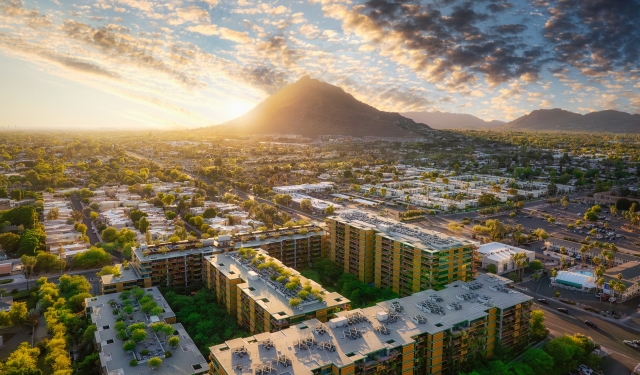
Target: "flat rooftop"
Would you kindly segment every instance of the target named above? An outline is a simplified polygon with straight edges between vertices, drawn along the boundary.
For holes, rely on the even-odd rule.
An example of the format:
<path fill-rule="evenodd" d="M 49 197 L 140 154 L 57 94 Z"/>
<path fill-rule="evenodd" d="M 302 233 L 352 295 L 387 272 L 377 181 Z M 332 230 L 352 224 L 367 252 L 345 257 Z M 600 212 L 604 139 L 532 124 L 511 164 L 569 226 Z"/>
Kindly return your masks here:
<path fill-rule="evenodd" d="M 113 274 L 101 276 L 101 281 L 103 285 L 107 285 L 114 284 L 122 282 L 129 282 L 136 281 L 142 277 L 136 273 L 134 266 L 129 265 L 128 269 L 125 269 L 122 264 L 117 264 L 114 266 L 119 268 L 120 273 L 120 277 L 115 277 Z"/>
<path fill-rule="evenodd" d="M 174 257 L 198 254 L 208 255 L 221 250 L 213 246 L 204 246 L 200 248 L 194 247 L 194 243 L 178 243 L 176 244 L 165 244 L 158 246 L 150 246 L 148 247 L 142 246 L 133 249 L 139 259 L 143 261 L 174 258 Z M 158 250 L 162 247 L 166 247 L 170 250 L 164 254 Z M 179 246 L 185 245 L 187 248 L 183 250 L 179 250 Z M 142 252 L 149 251 L 149 255 L 145 256 Z"/>
<path fill-rule="evenodd" d="M 359 360 L 364 360 L 365 364 L 373 361 L 375 357 L 382 358 L 392 355 L 394 351 L 414 341 L 412 337 L 428 332 L 432 334 L 454 328 L 455 325 L 486 316 L 490 306 L 479 302 L 476 297 L 473 301 L 462 301 L 455 296 L 471 292 L 489 297 L 496 307 L 506 308 L 532 299 L 516 291 L 495 291 L 489 288 L 490 285 L 505 285 L 505 278 L 495 277 L 490 280 L 483 274 L 473 285 L 484 284 L 479 289 L 469 290 L 462 288 L 473 284 L 459 281 L 452 283 L 446 289 L 439 291 L 427 290 L 408 297 L 387 301 L 372 307 L 340 312 L 337 317 L 326 323 L 313 319 L 274 333 L 263 333 L 245 338 L 234 339 L 210 348 L 211 352 L 226 370 L 242 373 L 257 373 L 262 366 L 272 366 L 277 374 L 311 374 L 312 370 L 331 364 L 341 367 L 351 364 Z M 427 299 L 432 295 L 440 296 L 445 315 L 426 313 L 414 305 Z M 378 318 L 379 313 L 388 314 L 391 308 L 395 313 L 394 321 L 381 322 Z M 462 305 L 462 310 L 449 310 L 446 305 L 456 301 Z"/>
<path fill-rule="evenodd" d="M 436 252 L 438 251 L 461 247 L 466 245 L 471 246 L 472 242 L 460 237 L 453 237 L 443 233 L 423 228 L 415 225 L 403 223 L 396 220 L 386 218 L 382 218 L 375 214 L 353 210 L 346 210 L 338 215 L 331 218 L 355 226 L 365 229 L 373 229 L 381 233 L 386 237 L 415 247 L 423 250 Z"/>
<path fill-rule="evenodd" d="M 154 374 L 171 375 L 176 374 L 181 375 L 198 374 L 207 372 L 209 368 L 206 360 L 199 351 L 194 343 L 180 323 L 171 324 L 180 339 L 179 346 L 175 349 L 171 349 L 167 342 L 168 338 L 162 333 L 154 333 L 151 328 L 146 328 L 148 338 L 137 344 L 136 354 L 123 351 L 124 342 L 116 337 L 117 333 L 114 326 L 119 315 L 114 314 L 109 302 L 112 300 L 118 303 L 116 309 L 122 309 L 120 293 L 115 293 L 85 299 L 87 311 L 92 321 L 99 329 L 94 333 L 96 342 L 100 345 L 101 349 L 99 353 L 101 367 L 105 368 L 108 375 L 139 375 Z M 156 287 L 143 289 L 165 311 L 159 316 L 150 316 L 142 312 L 138 301 L 133 302 L 134 311 L 132 315 L 133 319 L 125 318 L 127 325 L 138 322 L 149 324 L 157 320 L 162 321 L 166 319 L 175 318 L 175 314 Z M 141 359 L 139 352 L 144 349 L 149 350 L 153 356 L 159 356 L 162 360 L 161 366 L 155 370 L 148 367 L 145 359 Z M 133 368 L 129 363 L 136 355 L 140 363 Z M 173 354 L 171 358 L 164 358 L 164 352 L 169 351 Z"/>
<path fill-rule="evenodd" d="M 256 303 L 276 318 L 282 319 L 303 314 L 325 308 L 346 304 L 351 302 L 339 293 L 326 291 L 320 284 L 306 278 L 293 269 L 285 266 L 278 260 L 269 256 L 267 252 L 258 249 L 258 255 L 263 255 L 291 272 L 291 277 L 299 277 L 302 286 L 309 280 L 312 288 L 321 290 L 323 301 L 321 302 L 311 298 L 296 307 L 289 306 L 289 298 L 296 297 L 295 292 L 288 291 L 278 281 L 272 281 L 267 271 L 259 269 L 252 265 L 250 261 L 244 261 L 236 251 L 226 254 L 215 254 L 204 258 L 208 261 L 229 279 L 241 279 L 245 282 L 237 286 L 254 299 Z"/>

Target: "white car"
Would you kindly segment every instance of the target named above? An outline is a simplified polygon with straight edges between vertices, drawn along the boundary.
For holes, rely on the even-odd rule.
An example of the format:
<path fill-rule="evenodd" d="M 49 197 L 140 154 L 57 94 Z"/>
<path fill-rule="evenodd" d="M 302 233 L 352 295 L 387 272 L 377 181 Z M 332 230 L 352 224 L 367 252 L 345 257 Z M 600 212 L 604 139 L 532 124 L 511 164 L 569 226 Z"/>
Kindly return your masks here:
<path fill-rule="evenodd" d="M 611 297 L 610 299 L 609 297 L 609 302 L 616 302 L 617 298 L 613 297 Z"/>
<path fill-rule="evenodd" d="M 623 343 L 629 346 L 637 349 L 638 347 L 638 345 L 634 344 L 632 341 L 628 340 L 623 340 Z"/>

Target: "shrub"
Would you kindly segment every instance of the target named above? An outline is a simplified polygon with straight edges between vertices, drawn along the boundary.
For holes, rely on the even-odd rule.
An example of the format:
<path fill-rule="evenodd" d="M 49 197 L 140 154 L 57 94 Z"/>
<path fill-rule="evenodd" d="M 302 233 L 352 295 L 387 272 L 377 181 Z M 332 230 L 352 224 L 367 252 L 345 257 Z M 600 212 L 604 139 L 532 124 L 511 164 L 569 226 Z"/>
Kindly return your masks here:
<path fill-rule="evenodd" d="M 145 349 L 143 350 L 141 350 L 140 354 L 143 355 L 147 355 L 149 354 L 149 350 Z"/>
<path fill-rule="evenodd" d="M 172 353 L 168 351 L 166 351 L 164 356 L 165 358 L 169 358 L 172 357 Z"/>
<path fill-rule="evenodd" d="M 138 361 L 134 359 L 133 359 L 129 362 L 130 366 L 134 367 L 138 365 Z"/>

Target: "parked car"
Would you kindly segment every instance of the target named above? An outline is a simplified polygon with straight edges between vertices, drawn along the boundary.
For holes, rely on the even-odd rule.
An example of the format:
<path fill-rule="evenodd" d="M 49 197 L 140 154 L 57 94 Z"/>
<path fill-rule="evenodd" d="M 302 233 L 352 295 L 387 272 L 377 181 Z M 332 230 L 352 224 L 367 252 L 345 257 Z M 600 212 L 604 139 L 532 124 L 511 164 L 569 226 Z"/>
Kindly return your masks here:
<path fill-rule="evenodd" d="M 612 302 L 616 302 L 617 298 L 613 297 L 612 297 L 607 301 L 614 303 Z"/>
<path fill-rule="evenodd" d="M 558 311 L 566 314 L 570 314 L 569 313 L 568 309 L 561 307 L 556 309 L 558 310 Z"/>
<path fill-rule="evenodd" d="M 537 303 L 546 304 L 548 305 L 549 303 L 549 301 L 545 299 L 538 299 L 537 301 L 539 302 Z"/>
<path fill-rule="evenodd" d="M 595 296 L 598 298 L 602 298 L 603 294 L 604 293 L 597 293 Z"/>
<path fill-rule="evenodd" d="M 588 320 L 585 320 L 584 323 L 585 325 L 595 329 L 596 327 L 597 329 L 597 325 L 594 323 Z"/>
<path fill-rule="evenodd" d="M 637 349 L 638 347 L 638 345 L 637 345 L 631 341 L 629 340 L 623 340 L 623 343 L 629 346 Z"/>

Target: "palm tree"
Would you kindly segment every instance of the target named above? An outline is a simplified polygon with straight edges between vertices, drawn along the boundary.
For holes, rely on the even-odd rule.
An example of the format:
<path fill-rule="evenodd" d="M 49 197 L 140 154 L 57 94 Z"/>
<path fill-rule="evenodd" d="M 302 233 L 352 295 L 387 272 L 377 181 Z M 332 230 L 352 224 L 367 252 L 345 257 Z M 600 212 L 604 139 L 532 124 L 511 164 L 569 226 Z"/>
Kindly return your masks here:
<path fill-rule="evenodd" d="M 559 250 L 562 255 L 566 255 L 567 254 L 567 250 L 566 250 L 565 246 L 561 246 Z"/>
<path fill-rule="evenodd" d="M 604 291 L 603 288 L 603 284 L 604 286 L 605 281 L 603 277 L 599 277 L 597 280 L 596 284 L 597 286 L 598 287 Z"/>
<path fill-rule="evenodd" d="M 512 260 L 514 263 L 515 267 L 519 269 L 520 276 L 520 280 L 522 280 L 523 275 L 524 271 L 524 266 L 528 265 L 527 264 L 527 255 L 523 252 L 518 252 L 520 253 L 516 253 L 512 254 Z"/>
<path fill-rule="evenodd" d="M 592 262 L 596 267 L 597 268 L 600 264 L 602 260 L 599 256 L 595 256 L 592 258 Z"/>
<path fill-rule="evenodd" d="M 610 207 L 610 211 L 613 217 L 617 219 L 618 211 L 615 205 L 611 205 Z"/>
<path fill-rule="evenodd" d="M 605 256 L 609 267 L 610 268 L 614 267 L 613 266 L 613 254 L 610 252 L 606 252 Z"/>
<path fill-rule="evenodd" d="M 552 268 L 550 271 L 550 275 L 553 279 L 554 277 L 554 293 L 556 290 L 556 285 L 555 278 L 557 277 L 557 273 L 558 273 L 556 268 Z"/>
<path fill-rule="evenodd" d="M 581 254 L 582 267 L 584 268 L 585 267 L 586 259 L 586 252 L 588 251 L 588 247 L 584 245 L 583 244 L 579 250 Z"/>
<path fill-rule="evenodd" d="M 66 252 L 64 248 L 63 247 L 59 247 L 58 249 L 58 253 L 60 261 L 61 275 L 66 265 Z"/>
<path fill-rule="evenodd" d="M 24 255 L 21 258 L 21 262 L 24 268 L 25 266 L 27 270 L 26 276 L 27 282 L 27 289 L 29 289 L 29 278 L 33 270 L 33 268 L 36 264 L 37 262 L 37 258 L 32 256 Z"/>

